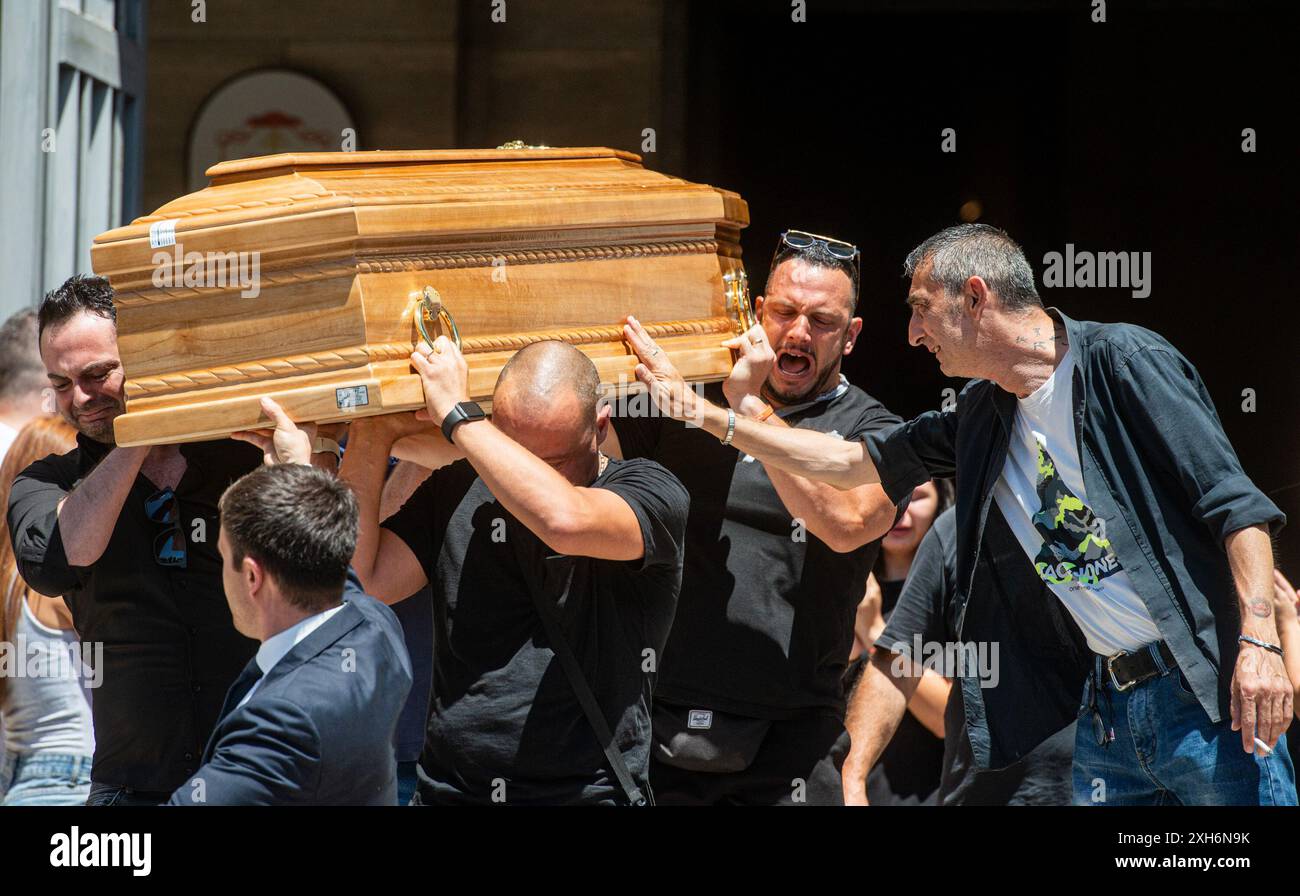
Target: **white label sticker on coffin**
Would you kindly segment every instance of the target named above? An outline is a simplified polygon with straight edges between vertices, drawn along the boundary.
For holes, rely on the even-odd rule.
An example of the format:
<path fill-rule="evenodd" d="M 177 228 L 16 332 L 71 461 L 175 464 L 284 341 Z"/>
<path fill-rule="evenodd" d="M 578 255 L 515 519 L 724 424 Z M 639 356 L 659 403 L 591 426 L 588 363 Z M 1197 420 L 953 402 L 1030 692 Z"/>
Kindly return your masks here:
<path fill-rule="evenodd" d="M 149 234 L 151 248 L 155 249 L 173 246 L 176 242 L 175 232 L 176 220 L 157 221 L 150 225 Z"/>
<path fill-rule="evenodd" d="M 336 404 L 339 409 L 347 409 L 360 407 L 368 405 L 368 388 L 364 385 L 340 388 L 336 389 Z"/>

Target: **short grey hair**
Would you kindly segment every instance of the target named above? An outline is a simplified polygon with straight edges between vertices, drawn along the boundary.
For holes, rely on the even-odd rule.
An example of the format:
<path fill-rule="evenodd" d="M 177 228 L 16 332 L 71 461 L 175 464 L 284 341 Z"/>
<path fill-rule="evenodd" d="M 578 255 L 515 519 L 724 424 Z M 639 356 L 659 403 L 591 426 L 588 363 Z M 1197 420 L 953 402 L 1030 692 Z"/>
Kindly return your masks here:
<path fill-rule="evenodd" d="M 1022 249 L 1004 230 L 984 224 L 970 223 L 950 227 L 930 237 L 910 252 L 904 264 L 905 275 L 910 278 L 928 260 L 932 261 L 931 275 L 950 295 L 960 295 L 965 282 L 972 276 L 980 276 L 1008 310 L 1017 311 L 1043 305 L 1036 289 L 1033 270 Z"/>

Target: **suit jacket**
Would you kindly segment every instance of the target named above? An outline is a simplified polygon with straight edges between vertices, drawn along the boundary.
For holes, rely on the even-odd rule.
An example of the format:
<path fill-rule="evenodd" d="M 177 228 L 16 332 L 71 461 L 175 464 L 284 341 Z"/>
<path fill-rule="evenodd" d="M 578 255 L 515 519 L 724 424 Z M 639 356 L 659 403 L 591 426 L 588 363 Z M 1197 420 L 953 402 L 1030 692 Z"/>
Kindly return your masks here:
<path fill-rule="evenodd" d="M 198 771 L 170 797 L 169 805 L 396 805 L 395 727 L 412 682 L 411 665 L 400 626 L 391 609 L 364 593 L 350 571 L 342 609 L 296 645 L 264 675 L 250 699 L 241 706 L 237 705 L 251 685 L 245 674 L 231 687 Z M 255 669 L 255 658 L 244 672 Z"/>

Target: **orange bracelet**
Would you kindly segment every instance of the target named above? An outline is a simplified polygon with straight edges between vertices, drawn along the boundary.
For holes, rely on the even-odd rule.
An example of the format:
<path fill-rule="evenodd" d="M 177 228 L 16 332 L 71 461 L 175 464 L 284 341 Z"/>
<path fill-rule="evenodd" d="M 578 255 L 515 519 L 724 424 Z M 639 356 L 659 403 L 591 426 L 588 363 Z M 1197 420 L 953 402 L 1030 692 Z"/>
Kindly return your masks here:
<path fill-rule="evenodd" d="M 775 410 L 772 406 L 768 405 L 765 411 L 754 418 L 757 422 L 763 422 L 774 413 Z"/>

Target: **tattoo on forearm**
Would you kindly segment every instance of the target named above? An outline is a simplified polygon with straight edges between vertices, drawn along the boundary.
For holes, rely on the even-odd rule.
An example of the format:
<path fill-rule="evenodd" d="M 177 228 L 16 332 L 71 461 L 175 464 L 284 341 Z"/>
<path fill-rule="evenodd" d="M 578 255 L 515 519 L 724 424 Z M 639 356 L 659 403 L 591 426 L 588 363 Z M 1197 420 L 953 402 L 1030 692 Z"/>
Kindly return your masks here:
<path fill-rule="evenodd" d="M 1258 598 L 1250 601 L 1249 608 L 1253 616 L 1260 618 L 1267 618 L 1271 616 L 1273 611 L 1272 601 L 1262 598 Z"/>

